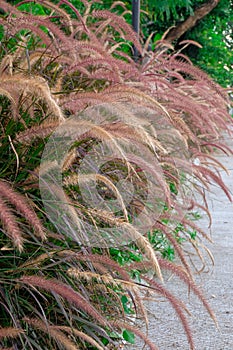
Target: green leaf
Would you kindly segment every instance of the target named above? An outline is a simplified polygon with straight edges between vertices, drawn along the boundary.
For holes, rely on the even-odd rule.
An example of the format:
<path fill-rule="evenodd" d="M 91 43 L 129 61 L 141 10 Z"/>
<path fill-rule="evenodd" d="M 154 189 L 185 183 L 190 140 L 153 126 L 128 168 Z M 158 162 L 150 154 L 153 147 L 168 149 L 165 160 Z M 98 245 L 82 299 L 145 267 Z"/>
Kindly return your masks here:
<path fill-rule="evenodd" d="M 27 4 L 23 4 L 19 6 L 18 5 L 18 9 L 22 11 L 28 12 L 34 15 L 46 15 L 45 9 L 40 4 L 32 3 L 27 3 L 29 4 L 25 3 Z"/>
<path fill-rule="evenodd" d="M 121 298 L 121 303 L 122 301 L 123 308 L 126 314 L 132 314 L 132 309 L 130 307 L 130 303 L 128 299 L 124 294 Z"/>
<path fill-rule="evenodd" d="M 105 345 L 106 345 L 110 342 L 105 338 L 103 337 L 101 340 L 104 346 Z"/>
<path fill-rule="evenodd" d="M 122 334 L 124 339 L 125 340 L 130 343 L 133 344 L 135 344 L 135 337 L 134 333 L 130 332 L 132 331 L 124 330 Z"/>

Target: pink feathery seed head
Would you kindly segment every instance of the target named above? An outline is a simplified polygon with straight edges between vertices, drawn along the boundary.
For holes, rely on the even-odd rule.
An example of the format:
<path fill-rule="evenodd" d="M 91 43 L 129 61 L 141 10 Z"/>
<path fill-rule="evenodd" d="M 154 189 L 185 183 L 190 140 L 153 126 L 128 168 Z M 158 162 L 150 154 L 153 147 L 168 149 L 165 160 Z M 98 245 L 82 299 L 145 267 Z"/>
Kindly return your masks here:
<path fill-rule="evenodd" d="M 15 247 L 21 252 L 23 251 L 23 242 L 24 240 L 22 236 L 22 233 L 19 226 L 17 222 L 17 219 L 11 211 L 10 209 L 4 200 L 0 197 L 0 220 L 2 223 L 4 228 L 7 235 L 12 241 Z"/>
<path fill-rule="evenodd" d="M 101 325 L 107 325 L 107 322 L 101 314 L 90 304 L 89 300 L 87 300 L 80 294 L 69 286 L 55 279 L 47 279 L 43 277 L 37 276 L 24 276 L 19 279 L 19 282 L 46 290 L 52 292 L 56 293 L 68 301 L 72 303 L 98 321 Z"/>
<path fill-rule="evenodd" d="M 0 339 L 3 338 L 14 338 L 23 333 L 23 330 L 18 328 L 8 327 L 3 327 L 5 328 L 0 328 Z"/>
<path fill-rule="evenodd" d="M 97 11 L 93 11 L 92 16 L 95 18 L 107 19 L 111 19 L 111 23 L 110 24 L 114 29 L 120 31 L 122 28 L 125 33 L 125 39 L 131 41 L 135 46 L 138 49 L 139 53 L 142 53 L 142 48 L 136 34 L 130 26 L 125 20 L 124 18 L 111 12 L 107 10 L 95 10 Z"/>
<path fill-rule="evenodd" d="M 42 239 L 46 239 L 45 230 L 42 224 L 34 211 L 30 206 L 27 201 L 26 197 L 21 194 L 14 191 L 8 183 L 4 181 L 0 180 L 0 190 L 1 196 L 8 200 L 11 204 L 15 206 L 16 210 L 18 210 L 26 219 L 29 223 L 34 229 L 35 233 Z"/>

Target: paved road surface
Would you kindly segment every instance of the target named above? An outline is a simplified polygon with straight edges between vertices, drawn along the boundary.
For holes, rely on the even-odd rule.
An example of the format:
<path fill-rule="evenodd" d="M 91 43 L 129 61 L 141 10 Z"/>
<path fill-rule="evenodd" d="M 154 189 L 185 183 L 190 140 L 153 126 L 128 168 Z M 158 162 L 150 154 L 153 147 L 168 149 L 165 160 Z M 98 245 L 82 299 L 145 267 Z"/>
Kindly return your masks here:
<path fill-rule="evenodd" d="M 193 295 L 188 295 L 187 287 L 173 277 L 166 285 L 179 297 L 182 296 L 182 300 L 187 304 L 192 314 L 189 318 L 192 329 L 196 347 L 196 350 L 233 350 L 233 204 L 230 203 L 223 192 L 215 186 L 212 186 L 209 196 L 209 207 L 213 217 L 212 232 L 212 237 L 215 244 L 208 244 L 215 258 L 215 263 L 214 267 L 209 264 L 209 272 L 204 272 L 200 277 L 196 276 L 197 283 L 202 287 L 207 299 L 215 312 L 219 323 L 219 329 L 217 329 L 198 299 Z M 189 346 L 182 327 L 174 311 L 167 302 L 156 302 L 150 301 L 147 305 L 150 312 L 149 336 L 155 341 L 160 350 L 189 350 Z M 220 155 L 218 158 L 229 170 L 231 174 L 227 175 L 223 172 L 222 176 L 231 192 L 233 194 L 233 156 L 229 157 Z M 204 216 L 199 223 L 207 232 L 208 228 L 207 219 Z M 134 345 L 129 348 L 135 350 L 143 347 Z"/>

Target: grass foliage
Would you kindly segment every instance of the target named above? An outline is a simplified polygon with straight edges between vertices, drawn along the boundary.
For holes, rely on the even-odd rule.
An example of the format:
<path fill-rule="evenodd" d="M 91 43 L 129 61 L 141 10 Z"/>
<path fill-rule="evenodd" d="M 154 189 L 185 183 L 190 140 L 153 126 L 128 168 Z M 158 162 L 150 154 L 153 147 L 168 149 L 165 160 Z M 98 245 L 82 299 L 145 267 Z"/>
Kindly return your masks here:
<path fill-rule="evenodd" d="M 174 308 L 184 328 L 191 349 L 195 348 L 184 305 L 163 284 L 163 271 L 167 270 L 178 276 L 199 298 L 214 321 L 215 317 L 205 298 L 194 282 L 188 258 L 188 250 L 198 251 L 198 243 L 209 237 L 194 222 L 190 213 L 199 208 L 209 215 L 204 195 L 211 181 L 217 183 L 230 198 L 218 170 L 221 166 L 210 153 L 217 148 L 224 152 L 230 152 L 220 137 L 222 131 L 229 131 L 231 122 L 228 112 L 229 103 L 227 93 L 179 52 L 173 52 L 161 41 L 154 52 L 147 52 L 122 16 L 103 9 L 96 2 L 82 1 L 79 9 L 67 1 L 25 0 L 13 6 L 4 0 L 0 0 L 1 15 L 0 80 L 1 117 L 0 203 L 1 239 L 0 256 L 1 260 L 0 277 L 0 313 L 1 317 L 0 342 L 1 349 L 118 349 L 123 339 L 132 343 L 135 335 L 141 338 L 150 349 L 157 349 L 156 345 L 138 328 L 136 320 L 142 318 L 147 325 L 146 311 L 143 305 L 143 293 L 149 290 L 166 298 Z M 50 135 L 77 115 L 79 134 L 65 158 L 61 168 L 69 216 L 77 225 L 74 237 L 66 234 L 67 224 L 63 219 L 57 224 L 48 219 L 41 200 L 38 179 L 40 174 L 53 174 L 54 164 L 52 160 L 40 166 L 41 156 Z M 99 172 L 93 169 L 89 174 L 77 175 L 77 170 L 92 147 L 96 147 L 106 142 L 111 149 L 117 149 L 121 157 L 105 163 Z M 99 199 L 112 199 L 119 204 L 120 210 L 116 213 L 103 207 L 88 206 L 82 198 L 79 185 L 93 182 L 97 184 Z M 89 244 L 84 230 L 80 220 L 85 221 L 98 231 L 106 227 L 115 233 L 117 247 Z M 148 184 L 145 172 L 153 179 L 155 191 L 153 195 L 158 202 L 158 207 L 146 206 Z M 123 194 L 128 191 L 115 185 L 126 177 L 134 187 L 134 193 L 128 204 Z M 142 215 L 149 223 L 148 232 L 139 232 L 136 219 Z M 204 197 L 204 206 L 198 204 L 189 192 L 193 189 Z M 131 55 L 134 45 L 142 56 L 138 62 L 134 62 Z M 120 233 L 132 242 L 119 248 Z M 50 189 L 61 200 L 59 189 L 55 185 Z M 177 263 L 166 260 L 172 253 L 177 256 Z M 82 116 L 90 115 L 89 128 Z M 159 215 L 153 216 L 159 206 Z"/>

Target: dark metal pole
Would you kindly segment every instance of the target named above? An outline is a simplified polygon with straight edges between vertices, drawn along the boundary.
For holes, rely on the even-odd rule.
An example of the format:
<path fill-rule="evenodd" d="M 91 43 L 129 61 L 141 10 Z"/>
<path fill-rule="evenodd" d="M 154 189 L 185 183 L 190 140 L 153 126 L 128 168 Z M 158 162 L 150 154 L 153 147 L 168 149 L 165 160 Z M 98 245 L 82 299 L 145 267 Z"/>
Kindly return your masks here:
<path fill-rule="evenodd" d="M 139 36 L 140 24 L 140 0 L 132 0 L 132 25 L 134 30 L 137 35 L 138 36 Z M 137 60 L 139 55 L 138 51 L 134 46 L 133 51 L 134 58 L 135 62 Z"/>

